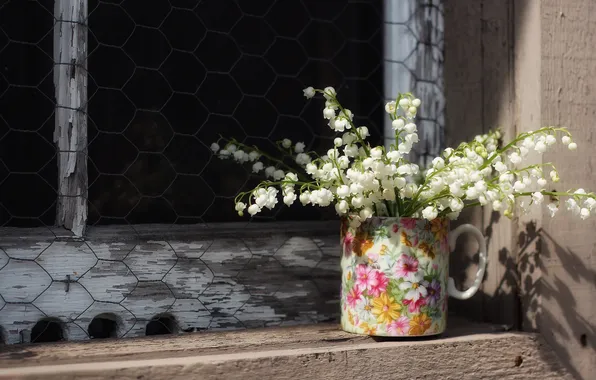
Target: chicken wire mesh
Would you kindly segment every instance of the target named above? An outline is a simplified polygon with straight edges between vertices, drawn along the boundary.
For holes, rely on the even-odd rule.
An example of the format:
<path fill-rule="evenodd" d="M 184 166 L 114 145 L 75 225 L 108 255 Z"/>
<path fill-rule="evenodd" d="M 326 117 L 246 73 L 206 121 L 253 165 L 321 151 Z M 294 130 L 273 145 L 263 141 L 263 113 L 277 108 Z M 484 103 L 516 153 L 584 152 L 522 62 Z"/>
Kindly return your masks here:
<path fill-rule="evenodd" d="M 0 3 L 0 204 L 0 226 L 28 227 L 53 224 L 55 219 L 57 195 L 57 171 L 56 148 L 53 141 L 55 108 L 53 76 L 54 63 L 53 54 L 53 29 L 55 22 L 53 14 L 53 0 L 34 1 L 4 1 Z"/>
<path fill-rule="evenodd" d="M 190 223 L 238 221 L 232 200 L 236 192 L 254 187 L 256 179 L 247 168 L 213 158 L 208 146 L 222 135 L 276 153 L 275 142 L 287 136 L 294 141 L 304 141 L 309 149 L 321 152 L 329 147 L 332 131 L 323 123 L 321 101 L 306 102 L 301 90 L 308 85 L 322 87 L 330 85 L 339 89 L 341 98 L 359 117 L 357 122 L 368 125 L 373 133 L 372 141 L 379 143 L 382 126 L 382 1 L 262 1 L 256 2 L 223 0 L 201 1 L 178 1 L 156 0 L 149 9 L 141 1 L 89 1 L 89 223 Z M 299 207 L 283 208 L 281 204 L 264 219 L 295 220 L 333 218 L 333 213 Z"/>
<path fill-rule="evenodd" d="M 310 150 L 326 150 L 333 135 L 322 118 L 322 102 L 302 98 L 303 87 L 335 85 L 344 104 L 355 112 L 359 124 L 370 127 L 372 143 L 381 143 L 383 135 L 383 71 L 394 62 L 407 69 L 399 92 L 428 82 L 441 89 L 440 80 L 411 63 L 437 49 L 416 27 L 429 11 L 441 10 L 431 3 L 413 0 L 399 24 L 412 31 L 413 49 L 402 58 L 383 56 L 383 34 L 396 22 L 387 19 L 382 1 L 303 1 L 154 0 L 150 8 L 141 0 L 89 0 L 88 35 L 88 110 L 89 225 L 126 224 L 138 232 L 142 223 L 178 224 L 238 221 L 232 200 L 237 191 L 249 188 L 256 180 L 246 168 L 213 158 L 208 147 L 221 134 L 274 151 L 273 142 L 284 137 L 306 142 Z M 63 231 L 54 229 L 57 173 L 54 142 L 53 32 L 56 23 L 53 0 L 12 1 L 0 5 L 0 146 L 0 226 L 47 226 L 40 243 L 26 252 L 18 248 L 18 233 L 0 240 L 0 335 L 9 343 L 134 336 L 214 329 L 239 328 L 333 320 L 338 312 L 337 240 L 335 235 L 320 238 L 275 234 L 264 238 L 242 237 L 187 242 L 138 238 L 123 244 L 65 239 Z M 333 214 L 311 208 L 279 208 L 263 218 L 267 220 L 305 220 L 334 218 Z M 430 122 L 424 129 L 440 137 L 442 108 L 426 117 Z M 35 27 L 27 28 L 18 19 L 36 17 Z M 419 156 L 435 154 L 433 149 L 425 149 Z"/>
<path fill-rule="evenodd" d="M 213 237 L 163 240 L 145 235 L 142 239 L 120 240 L 112 244 L 96 235 L 84 241 L 64 241 L 48 235 L 35 237 L 35 245 L 24 249 L 17 236 L 4 240 L 0 254 L 0 325 L 4 332 L 6 343 L 41 342 L 116 337 L 132 337 L 208 330 L 237 329 L 334 321 L 339 314 L 338 264 L 339 255 L 337 234 L 319 232 L 319 236 L 302 236 L 291 232 L 273 232 L 232 237 Z"/>

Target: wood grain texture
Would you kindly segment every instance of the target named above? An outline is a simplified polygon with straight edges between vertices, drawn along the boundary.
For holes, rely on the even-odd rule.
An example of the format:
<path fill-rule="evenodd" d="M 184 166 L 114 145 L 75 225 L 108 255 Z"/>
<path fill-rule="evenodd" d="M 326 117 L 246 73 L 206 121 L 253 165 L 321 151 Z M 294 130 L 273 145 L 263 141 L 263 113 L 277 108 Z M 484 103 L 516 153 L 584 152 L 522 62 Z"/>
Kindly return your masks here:
<path fill-rule="evenodd" d="M 89 325 L 96 316 L 104 316 L 110 318 L 114 318 L 117 323 L 117 337 L 124 337 L 134 326 L 136 322 L 135 316 L 128 310 L 122 306 L 116 303 L 98 302 L 96 301 L 80 315 L 73 322 L 86 332 L 88 331 Z M 87 334 L 84 338 L 88 339 Z"/>
<path fill-rule="evenodd" d="M 471 140 L 474 136 L 498 128 L 503 131 L 506 139 L 516 134 L 515 104 L 514 45 L 515 37 L 513 1 L 465 0 L 445 2 L 445 88 L 447 101 L 446 118 L 446 140 L 448 146 L 456 146 L 459 142 Z M 477 320 L 486 320 L 514 326 L 518 324 L 518 284 L 515 242 L 515 224 L 488 209 L 478 208 L 464 211 L 452 228 L 462 223 L 470 223 L 481 229 L 487 239 L 488 255 L 487 271 L 480 291 L 472 299 L 465 301 L 451 300 L 450 309 Z M 477 262 L 477 246 L 474 240 L 464 238 L 457 244 L 456 251 L 450 261 L 450 271 L 462 288 L 468 287 L 474 279 Z"/>
<path fill-rule="evenodd" d="M 596 187 L 596 178 L 592 172 L 596 164 L 596 154 L 594 147 L 596 132 L 594 125 L 596 118 L 596 52 L 593 47 L 596 39 L 596 2 L 589 0 L 548 0 L 540 2 L 541 53 L 540 78 L 541 82 L 540 115 L 543 124 L 568 127 L 579 147 L 577 151 L 571 152 L 562 144 L 544 154 L 544 162 L 554 162 L 561 174 L 561 182 L 552 187 L 557 189 L 584 188 L 593 191 Z M 536 311 L 537 326 L 551 345 L 577 378 L 592 379 L 596 371 L 596 235 L 596 221 L 593 217 L 583 221 L 562 209 L 555 219 L 550 218 L 547 211 L 543 211 L 541 230 L 538 230 L 538 268 L 541 276 L 532 289 L 540 294 L 539 305 L 529 305 L 529 311 Z"/>
<path fill-rule="evenodd" d="M 18 260 L 10 259 L 6 265 L 0 271 L 0 294 L 6 302 L 23 302 L 28 303 L 32 302 L 46 290 L 52 284 L 52 279 L 42 267 L 33 261 Z M 4 312 L 0 309 L 0 313 Z"/>
<path fill-rule="evenodd" d="M 30 342 L 30 336 L 31 330 L 37 322 L 46 316 L 41 311 L 31 304 L 15 303 L 6 303 L 0 311 L 0 324 L 6 334 L 4 338 L 6 344 L 13 344 Z"/>
<path fill-rule="evenodd" d="M 175 298 L 166 284 L 160 281 L 151 281 L 147 282 L 139 282 L 135 289 L 120 303 L 135 316 L 137 320 L 148 321 L 155 316 L 166 312 L 174 302 Z"/>
<path fill-rule="evenodd" d="M 35 261 L 47 271 L 54 280 L 63 280 L 68 276 L 74 279 L 78 279 L 93 267 L 97 262 L 97 258 L 94 253 L 84 241 L 55 241 L 37 257 Z"/>
<path fill-rule="evenodd" d="M 136 287 L 138 280 L 132 271 L 124 262 L 116 261 L 98 260 L 97 264 L 88 271 L 79 281 L 96 301 L 113 302 L 120 302 Z"/>
<path fill-rule="evenodd" d="M 201 295 L 213 280 L 214 274 L 205 263 L 197 259 L 193 260 L 189 259 L 178 259 L 175 265 L 166 275 L 163 280 L 172 291 L 176 298 L 196 298 Z"/>
<path fill-rule="evenodd" d="M 515 35 L 513 0 L 496 1 L 482 1 L 482 117 L 483 133 L 499 128 L 504 136 L 504 141 L 510 141 L 518 133 L 515 112 L 516 99 L 515 86 L 516 75 L 514 55 Z M 483 319 L 513 327 L 519 327 L 518 293 L 519 281 L 517 273 L 517 253 L 514 247 L 516 239 L 516 223 L 493 211 L 490 206 L 483 209 L 482 222 L 483 232 L 487 239 L 488 259 L 487 269 L 481 290 L 482 312 Z M 527 76 L 521 75 L 524 81 Z"/>
<path fill-rule="evenodd" d="M 93 304 L 94 301 L 92 297 L 82 285 L 77 283 L 69 284 L 54 282 L 32 303 L 46 315 L 65 321 L 72 321 Z"/>
<path fill-rule="evenodd" d="M 13 236 L 7 236 L 8 232 L 7 229 L 3 229 L 2 233 L 3 237 L 0 240 L 0 250 L 9 257 L 16 259 L 33 260 L 39 256 L 46 249 L 50 246 L 55 239 L 55 236 L 49 231 L 45 231 L 45 234 L 43 233 L 36 236 L 35 243 L 25 241 L 23 237 Z"/>
<path fill-rule="evenodd" d="M 445 82 L 446 112 L 445 134 L 446 146 L 454 147 L 463 141 L 470 141 L 474 136 L 485 132 L 483 116 L 484 109 L 483 94 L 483 39 L 482 8 L 485 0 L 464 0 L 445 2 L 445 63 L 444 68 Z M 477 269 L 477 244 L 471 236 L 462 236 L 459 240 L 455 251 L 450 258 L 450 274 L 460 289 L 468 288 L 473 283 Z M 464 301 L 450 300 L 449 309 L 476 320 L 483 320 L 483 295 L 478 293 L 471 299 Z M 457 222 L 452 223 L 451 228 L 464 223 L 470 223 L 483 231 L 483 212 L 481 208 L 464 210 Z M 493 252 L 488 252 L 489 261 L 493 261 L 491 256 Z"/>
<path fill-rule="evenodd" d="M 124 262 L 135 274 L 140 281 L 159 281 L 171 270 L 176 263 L 177 259 L 174 251 L 167 241 L 147 241 L 142 243 L 137 244 L 131 252 L 125 257 Z"/>
<path fill-rule="evenodd" d="M 77 236 L 83 236 L 87 220 L 87 195 L 88 191 L 87 154 L 87 116 L 86 112 L 87 102 L 87 0 L 56 0 L 54 13 L 57 22 L 54 28 L 54 60 L 56 67 L 54 71 L 54 82 L 56 90 L 56 103 L 54 140 L 58 149 L 58 196 L 56 221 L 58 226 L 63 226 L 73 232 Z"/>
<path fill-rule="evenodd" d="M 32 260 L 17 260 L 3 256 L 6 263 L 0 271 L 0 296 L 11 302 L 24 302 L 45 315 L 59 319 L 68 331 L 68 323 L 75 323 L 79 329 L 67 334 L 67 339 L 79 339 L 81 332 L 85 335 L 94 316 L 106 315 L 118 323 L 118 336 L 144 336 L 148 321 L 163 314 L 174 317 L 177 332 L 210 329 L 240 329 L 335 320 L 339 313 L 339 241 L 336 228 L 326 223 L 278 223 L 274 226 L 264 226 L 263 233 L 255 229 L 230 235 L 231 227 L 227 226 L 209 238 L 199 229 L 194 235 L 189 227 L 177 227 L 178 235 L 165 226 L 161 229 L 156 226 L 145 226 L 145 232 L 139 233 L 124 226 L 117 228 L 110 226 L 92 229 L 84 241 L 67 236 L 48 243 L 45 235 L 36 229 L 23 229 L 18 239 L 11 232 L 6 240 L 0 238 L 0 245 L 8 248 L 8 253 L 25 252 Z M 24 323 L 20 331 L 26 336 L 33 326 Z M 304 224 L 310 225 L 312 233 L 305 232 Z M 154 240 L 168 236 L 172 240 Z M 5 311 L 0 304 L 0 315 Z M 168 231 L 160 235 L 155 231 Z M 53 280 L 45 270 L 46 266 Z M 18 320 L 9 322 L 19 324 Z"/>
<path fill-rule="evenodd" d="M 376 342 L 373 338 L 348 334 L 339 330 L 337 326 L 324 324 L 286 328 L 270 328 L 236 332 L 200 333 L 171 338 L 133 339 L 126 341 L 109 340 L 90 343 L 75 343 L 34 346 L 9 347 L 5 354 L 0 354 L 0 376 L 24 376 L 31 379 L 44 378 L 59 378 L 92 379 L 98 376 L 114 376 L 125 379 L 154 378 L 184 379 L 193 378 L 220 379 L 290 379 L 303 378 L 324 379 L 413 378 L 469 379 L 570 379 L 569 375 L 557 361 L 552 352 L 537 336 L 529 334 L 495 333 L 492 325 L 475 325 L 469 322 L 460 322 L 446 336 L 431 340 L 411 340 Z"/>

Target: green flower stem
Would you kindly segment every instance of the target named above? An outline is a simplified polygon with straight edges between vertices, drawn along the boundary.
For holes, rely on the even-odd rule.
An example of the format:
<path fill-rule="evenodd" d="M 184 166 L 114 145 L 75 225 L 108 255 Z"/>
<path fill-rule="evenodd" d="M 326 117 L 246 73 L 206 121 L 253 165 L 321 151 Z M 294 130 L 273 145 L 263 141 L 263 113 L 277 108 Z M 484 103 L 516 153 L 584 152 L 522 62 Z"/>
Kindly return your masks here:
<path fill-rule="evenodd" d="M 544 191 L 537 191 L 544 195 L 559 197 L 560 196 L 578 197 L 595 198 L 596 200 L 596 194 L 592 193 L 581 194 L 575 193 L 566 192 Z M 525 192 L 521 193 L 513 193 L 514 197 L 526 196 L 530 196 L 534 193 L 532 192 Z"/>
<path fill-rule="evenodd" d="M 498 150 L 491 155 L 480 168 L 479 171 L 485 168 L 493 162 L 495 158 L 505 152 L 513 146 L 518 142 L 523 140 L 528 137 L 532 136 L 536 134 L 547 132 L 562 132 L 571 137 L 571 135 L 566 128 L 543 127 L 535 131 L 530 133 L 526 132 L 527 133 L 522 133 L 503 148 Z"/>
<path fill-rule="evenodd" d="M 256 152 L 267 159 L 280 165 L 287 169 L 290 172 L 294 172 L 304 181 L 308 181 L 309 178 L 300 172 L 303 168 L 297 169 L 292 167 L 288 165 L 284 162 L 262 151 L 255 146 L 249 146 L 238 141 L 234 139 L 230 139 L 232 140 L 227 140 L 228 142 L 236 145 L 246 150 L 250 151 L 251 150 Z M 226 140 L 225 138 L 221 137 L 222 139 Z"/>

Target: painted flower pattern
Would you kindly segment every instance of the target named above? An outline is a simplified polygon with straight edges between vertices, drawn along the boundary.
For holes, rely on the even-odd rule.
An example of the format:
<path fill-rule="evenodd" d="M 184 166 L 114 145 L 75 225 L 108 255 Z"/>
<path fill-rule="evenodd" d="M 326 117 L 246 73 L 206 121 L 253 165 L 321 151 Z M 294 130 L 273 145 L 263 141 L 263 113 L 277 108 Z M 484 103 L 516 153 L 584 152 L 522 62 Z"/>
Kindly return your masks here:
<path fill-rule="evenodd" d="M 440 219 L 429 221 L 411 218 L 374 218 L 354 230 L 349 227 L 341 232 L 343 252 L 342 259 L 342 326 L 344 330 L 362 334 L 385 336 L 414 336 L 438 334 L 444 331 L 446 315 L 446 290 L 448 270 L 448 242 L 449 225 L 447 220 Z"/>
<path fill-rule="evenodd" d="M 347 305 L 351 307 L 352 308 L 356 307 L 357 303 L 362 300 L 362 292 L 358 286 L 355 286 L 348 292 L 346 302 L 347 300 Z"/>
<path fill-rule="evenodd" d="M 407 316 L 402 316 L 395 320 L 390 323 L 387 328 L 389 335 L 393 336 L 408 335 L 410 327 L 410 320 Z"/>
<path fill-rule="evenodd" d="M 382 293 L 377 297 L 373 299 L 373 307 L 372 312 L 373 314 L 379 322 L 384 323 L 384 322 L 388 323 L 395 320 L 400 316 L 400 312 L 401 306 L 395 302 L 394 298 L 387 295 L 387 293 Z"/>
<path fill-rule="evenodd" d="M 418 268 L 419 263 L 417 259 L 411 256 L 402 254 L 396 264 L 395 269 L 395 274 L 399 277 L 407 278 L 418 273 L 419 269 Z"/>
<path fill-rule="evenodd" d="M 423 335 L 430 327 L 432 322 L 431 318 L 427 315 L 423 313 L 415 315 L 410 321 L 409 335 Z"/>
<path fill-rule="evenodd" d="M 426 302 L 429 306 L 434 307 L 438 304 L 441 298 L 441 286 L 439 282 L 435 279 L 434 278 L 427 288 L 427 298 Z"/>

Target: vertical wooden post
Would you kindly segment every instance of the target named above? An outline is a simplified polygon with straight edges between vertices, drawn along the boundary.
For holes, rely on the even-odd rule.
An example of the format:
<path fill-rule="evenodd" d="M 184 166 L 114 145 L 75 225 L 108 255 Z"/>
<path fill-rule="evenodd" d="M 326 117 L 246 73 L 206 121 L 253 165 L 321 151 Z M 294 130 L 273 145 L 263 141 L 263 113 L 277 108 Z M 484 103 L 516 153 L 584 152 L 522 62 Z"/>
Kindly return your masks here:
<path fill-rule="evenodd" d="M 515 107 L 514 74 L 514 26 L 513 1 L 463 0 L 445 3 L 445 82 L 447 105 L 446 136 L 447 146 L 455 146 L 462 141 L 469 141 L 476 135 L 500 127 L 508 141 L 516 132 L 514 112 Z M 517 296 L 518 278 L 516 269 L 515 236 L 515 223 L 487 209 L 475 208 L 463 214 L 458 223 L 467 222 L 483 229 L 488 245 L 488 267 L 481 291 L 470 300 L 462 302 L 450 300 L 450 304 L 459 312 L 471 318 L 514 326 L 518 324 L 518 301 Z M 468 249 L 476 244 L 467 241 L 460 247 L 468 256 L 462 257 L 460 251 L 452 261 L 452 272 L 456 279 L 465 277 L 467 287 L 474 277 L 476 269 L 474 255 Z"/>
<path fill-rule="evenodd" d="M 87 115 L 86 111 L 87 93 L 87 69 L 86 65 L 87 51 L 87 0 L 55 0 L 55 11 L 56 23 L 54 33 L 54 59 L 55 63 L 54 80 L 56 95 L 56 104 L 54 141 L 57 145 L 59 179 L 58 184 L 57 225 L 69 229 L 77 236 L 83 236 L 87 219 L 87 188 L 88 184 L 87 169 Z"/>

